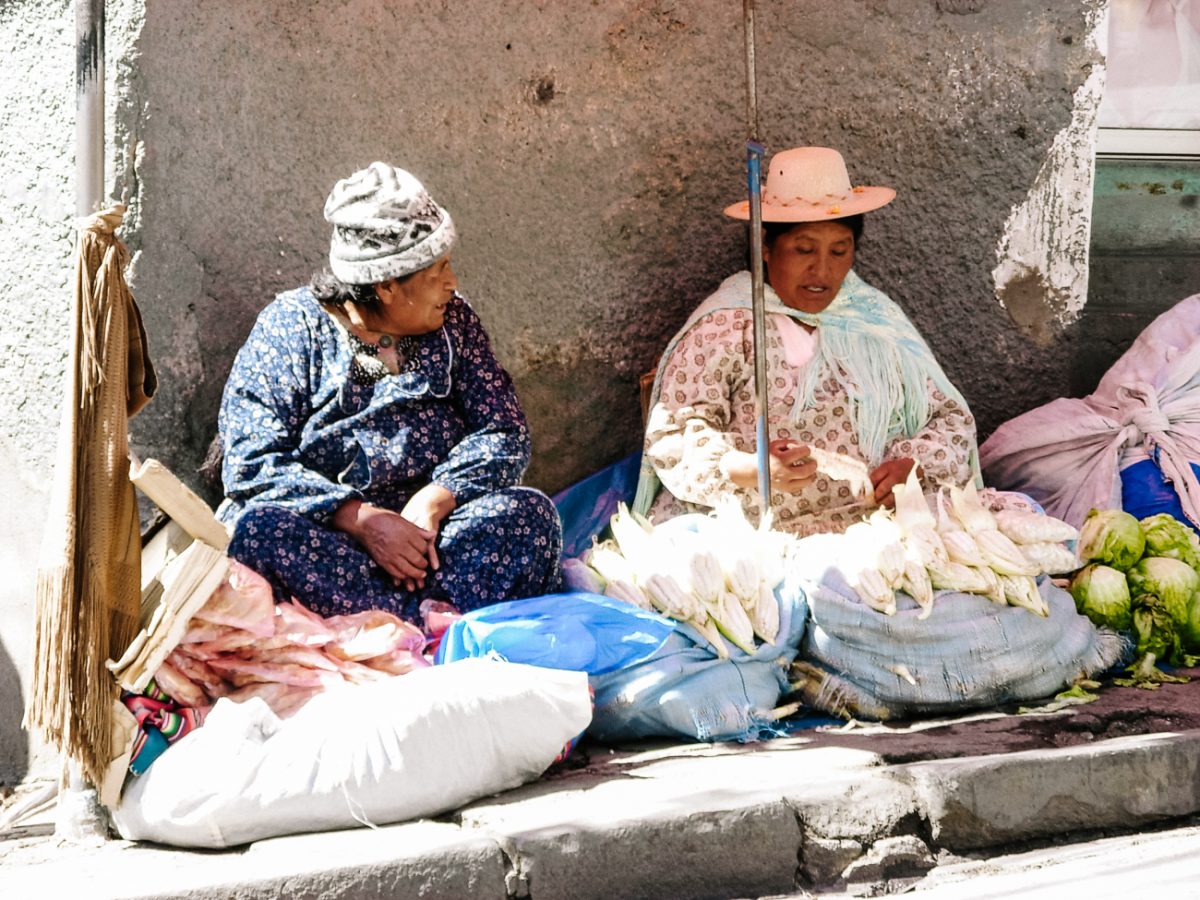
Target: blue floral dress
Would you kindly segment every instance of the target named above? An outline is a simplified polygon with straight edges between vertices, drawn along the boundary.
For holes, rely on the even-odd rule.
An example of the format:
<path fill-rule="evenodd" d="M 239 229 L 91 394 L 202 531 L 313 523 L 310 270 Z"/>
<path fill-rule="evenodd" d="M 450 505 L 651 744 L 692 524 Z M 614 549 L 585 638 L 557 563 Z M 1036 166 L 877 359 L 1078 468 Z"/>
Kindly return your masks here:
<path fill-rule="evenodd" d="M 227 499 L 220 516 L 236 524 L 228 553 L 271 580 L 278 597 L 293 597 L 323 616 L 381 608 L 411 619 L 426 596 L 449 600 L 461 609 L 557 590 L 562 528 L 552 503 L 543 493 L 517 485 L 530 459 L 529 431 L 510 378 L 497 361 L 479 319 L 464 298 L 456 295 L 447 306 L 443 327 L 410 341 L 408 358 L 397 373 L 380 373 L 306 287 L 282 294 L 264 309 L 236 358 L 223 395 L 219 426 L 224 452 L 223 477 Z M 331 516 L 350 498 L 399 511 L 415 492 L 431 482 L 447 488 L 456 498 L 457 508 L 443 521 L 437 545 L 441 566 L 419 591 L 401 589 L 355 540 L 331 526 Z"/>

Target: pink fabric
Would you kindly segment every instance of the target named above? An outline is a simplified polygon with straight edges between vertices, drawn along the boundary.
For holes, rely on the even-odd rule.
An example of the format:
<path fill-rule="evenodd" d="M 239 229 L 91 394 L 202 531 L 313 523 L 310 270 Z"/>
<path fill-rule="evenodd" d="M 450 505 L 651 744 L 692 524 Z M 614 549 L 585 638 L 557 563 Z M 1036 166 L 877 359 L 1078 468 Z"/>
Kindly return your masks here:
<path fill-rule="evenodd" d="M 422 629 L 387 612 L 376 610 L 325 619 L 292 601 L 274 604 L 269 585 L 251 569 L 231 560 L 230 574 L 191 621 L 181 643 L 174 649 L 155 676 L 160 688 L 181 706 L 200 708 L 224 696 L 236 701 L 259 696 L 281 717 L 296 711 L 316 693 L 343 682 L 361 684 L 397 676 L 432 664 L 426 657 L 428 639 Z M 441 631 L 460 614 L 451 605 L 438 604 L 422 612 Z"/>
<path fill-rule="evenodd" d="M 1180 496 L 1185 515 L 1200 527 L 1200 490 L 1189 463 L 1200 460 L 1200 293 L 1181 301 L 1149 325 L 1124 355 L 1105 374 L 1094 393 L 1082 399 L 1058 399 L 1006 422 L 979 449 L 985 481 L 993 487 L 1027 493 L 1041 503 L 1048 513 L 1079 526 L 1091 508 L 1121 508 L 1120 469 L 1152 457 Z"/>
<path fill-rule="evenodd" d="M 273 635 L 275 631 L 274 619 L 275 609 L 272 589 L 265 579 L 249 568 L 235 560 L 230 560 L 228 576 L 215 593 L 195 617 L 201 621 L 234 627 L 258 636 L 264 637 Z"/>
<path fill-rule="evenodd" d="M 805 367 L 815 354 L 817 338 L 789 316 L 774 314 L 773 319 L 778 331 L 787 363 L 794 368 L 800 369 Z"/>

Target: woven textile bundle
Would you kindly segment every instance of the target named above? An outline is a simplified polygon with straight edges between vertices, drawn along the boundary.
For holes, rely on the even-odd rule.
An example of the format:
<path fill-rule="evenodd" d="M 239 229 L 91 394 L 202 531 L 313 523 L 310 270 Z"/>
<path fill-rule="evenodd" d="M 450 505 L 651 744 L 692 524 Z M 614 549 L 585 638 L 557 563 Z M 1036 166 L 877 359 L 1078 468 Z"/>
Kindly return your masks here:
<path fill-rule="evenodd" d="M 112 714 L 119 690 L 104 662 L 120 656 L 137 630 L 140 604 L 140 540 L 137 505 L 129 474 L 127 420 L 147 403 L 157 384 L 147 352 L 144 327 L 123 275 L 129 252 L 114 233 L 123 220 L 124 206 L 117 205 L 82 221 L 78 240 L 71 362 L 67 374 L 54 477 L 37 578 L 32 692 L 24 723 L 81 765 L 86 778 L 98 784 L 111 757 Z"/>

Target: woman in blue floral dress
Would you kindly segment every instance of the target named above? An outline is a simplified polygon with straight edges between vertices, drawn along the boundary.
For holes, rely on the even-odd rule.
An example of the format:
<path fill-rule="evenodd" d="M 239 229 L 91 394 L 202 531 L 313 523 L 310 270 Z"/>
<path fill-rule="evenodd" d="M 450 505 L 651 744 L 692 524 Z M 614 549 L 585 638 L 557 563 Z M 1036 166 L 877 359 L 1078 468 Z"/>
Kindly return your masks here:
<path fill-rule="evenodd" d="M 236 524 L 228 553 L 269 578 L 279 597 L 293 597 L 322 616 L 380 608 L 413 619 L 423 598 L 447 599 L 463 611 L 504 600 L 556 590 L 562 527 L 546 495 L 518 484 L 531 456 L 528 427 L 508 374 L 498 363 L 477 315 L 459 292 L 448 254 L 456 239 L 453 221 L 411 174 L 379 162 L 336 184 L 326 203 L 325 217 L 333 226 L 329 270 L 314 276 L 313 284 L 280 295 L 262 313 L 235 361 L 224 392 L 220 420 L 226 500 L 220 514 Z"/>

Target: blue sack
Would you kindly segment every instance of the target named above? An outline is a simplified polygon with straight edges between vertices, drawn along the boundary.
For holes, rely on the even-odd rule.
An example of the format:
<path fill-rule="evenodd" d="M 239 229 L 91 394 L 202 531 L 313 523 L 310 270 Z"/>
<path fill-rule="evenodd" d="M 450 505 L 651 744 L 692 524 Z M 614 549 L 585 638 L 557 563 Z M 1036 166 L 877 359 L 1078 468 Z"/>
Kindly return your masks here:
<path fill-rule="evenodd" d="M 593 537 L 599 535 L 607 526 L 620 501 L 631 502 L 634 496 L 640 469 L 641 453 L 636 452 L 556 494 L 552 498 L 562 520 L 563 534 L 563 558 L 577 557 L 591 546 Z"/>
<path fill-rule="evenodd" d="M 665 617 L 599 594 L 575 592 L 540 596 L 501 603 L 474 610 L 452 624 L 442 638 L 435 657 L 437 665 L 474 657 L 497 657 L 512 662 L 598 675 L 632 666 L 654 655 L 674 632 L 677 624 Z"/>
<path fill-rule="evenodd" d="M 788 689 L 788 669 L 803 638 L 808 611 L 806 596 L 798 583 L 786 579 L 775 591 L 780 604 L 780 629 L 775 645 L 762 643 L 752 657 L 729 644 L 729 659 L 718 658 L 705 640 L 692 627 L 680 624 L 659 650 L 641 663 L 590 679 L 595 695 L 595 711 L 587 733 L 600 741 L 609 742 L 654 737 L 669 737 L 703 741 L 754 740 L 780 733 L 778 726 L 766 715 Z"/>
<path fill-rule="evenodd" d="M 1177 491 L 1164 476 L 1158 465 L 1150 458 L 1128 466 L 1120 472 L 1122 491 L 1122 508 L 1139 520 L 1160 513 L 1166 513 L 1194 528 L 1184 513 Z M 1200 480 L 1200 466 L 1190 463 L 1193 474 Z"/>

